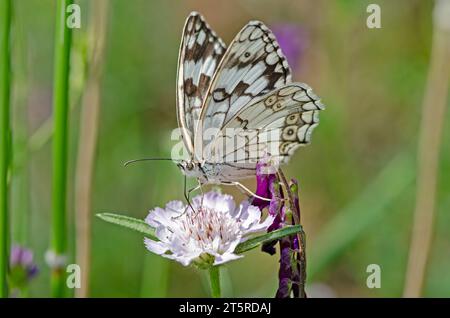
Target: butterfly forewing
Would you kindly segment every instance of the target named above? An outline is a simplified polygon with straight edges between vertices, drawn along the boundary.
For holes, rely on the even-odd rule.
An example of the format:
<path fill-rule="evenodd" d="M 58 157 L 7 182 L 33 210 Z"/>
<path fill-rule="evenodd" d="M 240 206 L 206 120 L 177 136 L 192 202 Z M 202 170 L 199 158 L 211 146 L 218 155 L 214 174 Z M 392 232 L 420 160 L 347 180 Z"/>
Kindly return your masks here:
<path fill-rule="evenodd" d="M 179 125 L 182 130 L 183 139 L 188 150 L 193 154 L 193 141 L 195 124 L 198 120 L 210 83 L 215 73 L 221 59 L 225 52 L 225 45 L 221 39 L 213 32 L 200 14 L 193 12 L 187 19 L 184 27 L 178 62 L 177 95 L 177 112 Z"/>
<path fill-rule="evenodd" d="M 201 112 L 195 139 L 196 155 L 201 159 L 205 159 L 205 152 L 199 149 L 207 145 L 211 139 L 204 138 L 203 134 L 210 128 L 218 128 L 219 130 L 243 108 L 259 97 L 275 89 L 283 86 L 291 81 L 290 69 L 272 32 L 262 22 L 254 21 L 247 24 L 237 35 L 227 50 L 214 76 Z"/>

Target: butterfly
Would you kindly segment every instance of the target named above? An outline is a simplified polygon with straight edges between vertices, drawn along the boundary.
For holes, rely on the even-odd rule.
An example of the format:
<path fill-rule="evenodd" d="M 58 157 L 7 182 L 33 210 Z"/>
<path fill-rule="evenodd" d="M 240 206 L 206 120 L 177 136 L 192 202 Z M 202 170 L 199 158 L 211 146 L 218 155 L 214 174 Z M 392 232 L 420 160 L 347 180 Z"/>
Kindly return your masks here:
<path fill-rule="evenodd" d="M 224 43 L 209 26 L 198 12 L 192 12 L 185 22 L 178 59 L 177 90 L 177 119 L 188 158 L 179 161 L 178 165 L 186 177 L 196 177 L 200 184 L 232 184 L 241 185 L 238 180 L 256 175 L 256 163 L 270 156 L 271 162 L 286 163 L 297 148 L 310 143 L 312 131 L 319 123 L 318 113 L 325 107 L 307 84 L 292 82 L 290 68 L 271 30 L 260 21 L 252 21 L 243 27 L 227 48 Z"/>

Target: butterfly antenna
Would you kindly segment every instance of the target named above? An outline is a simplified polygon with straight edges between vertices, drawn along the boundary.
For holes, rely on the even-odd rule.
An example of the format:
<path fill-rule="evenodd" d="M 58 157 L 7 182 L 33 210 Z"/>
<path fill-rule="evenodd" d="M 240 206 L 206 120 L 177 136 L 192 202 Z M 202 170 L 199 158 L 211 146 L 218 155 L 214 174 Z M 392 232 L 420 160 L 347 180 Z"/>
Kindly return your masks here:
<path fill-rule="evenodd" d="M 124 166 L 127 166 L 134 163 L 144 161 L 172 161 L 177 163 L 181 161 L 169 158 L 142 158 L 140 159 L 135 159 L 127 161 L 124 164 Z"/>

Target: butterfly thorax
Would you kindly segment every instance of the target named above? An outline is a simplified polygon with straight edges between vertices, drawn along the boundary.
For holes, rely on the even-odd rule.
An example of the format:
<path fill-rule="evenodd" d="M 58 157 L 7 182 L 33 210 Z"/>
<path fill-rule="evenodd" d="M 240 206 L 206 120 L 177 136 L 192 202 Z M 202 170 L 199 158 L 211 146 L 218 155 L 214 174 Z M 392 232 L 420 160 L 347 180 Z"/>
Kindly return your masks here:
<path fill-rule="evenodd" d="M 190 159 L 192 160 L 182 160 L 178 165 L 182 172 L 188 177 L 193 177 L 199 179 L 203 183 L 218 184 L 226 180 L 222 180 L 220 176 L 221 168 L 222 167 L 220 164 L 216 164 L 205 162 L 200 162 Z"/>

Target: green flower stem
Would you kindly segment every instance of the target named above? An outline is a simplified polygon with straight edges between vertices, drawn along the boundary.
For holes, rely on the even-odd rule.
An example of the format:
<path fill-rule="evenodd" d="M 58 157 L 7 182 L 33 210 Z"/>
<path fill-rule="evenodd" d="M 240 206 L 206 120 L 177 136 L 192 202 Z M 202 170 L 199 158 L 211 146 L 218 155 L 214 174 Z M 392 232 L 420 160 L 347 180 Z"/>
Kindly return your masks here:
<path fill-rule="evenodd" d="M 57 255 L 62 255 L 66 254 L 67 236 L 66 213 L 67 161 L 68 145 L 67 139 L 68 131 L 68 103 L 69 81 L 69 69 L 71 42 L 71 29 L 67 27 L 66 22 L 68 14 L 66 11 L 66 7 L 74 2 L 71 0 L 57 0 L 57 6 L 55 40 L 54 78 L 53 95 L 54 128 L 53 145 L 52 203 L 52 224 L 51 247 L 53 252 Z M 65 288 L 64 270 L 60 268 L 53 268 L 51 277 L 52 297 L 63 297 Z"/>
<path fill-rule="evenodd" d="M 9 258 L 9 236 L 8 223 L 9 219 L 8 212 L 8 183 L 7 181 L 10 158 L 9 152 L 11 131 L 10 130 L 10 36 L 12 8 L 11 0 L 0 0 L 0 94 L 0 186 L 0 298 L 8 297 L 7 278 L 7 274 Z"/>
<path fill-rule="evenodd" d="M 221 297 L 220 278 L 220 267 L 218 266 L 211 266 L 209 269 L 210 286 L 211 290 L 211 296 L 214 298 L 219 298 Z"/>

